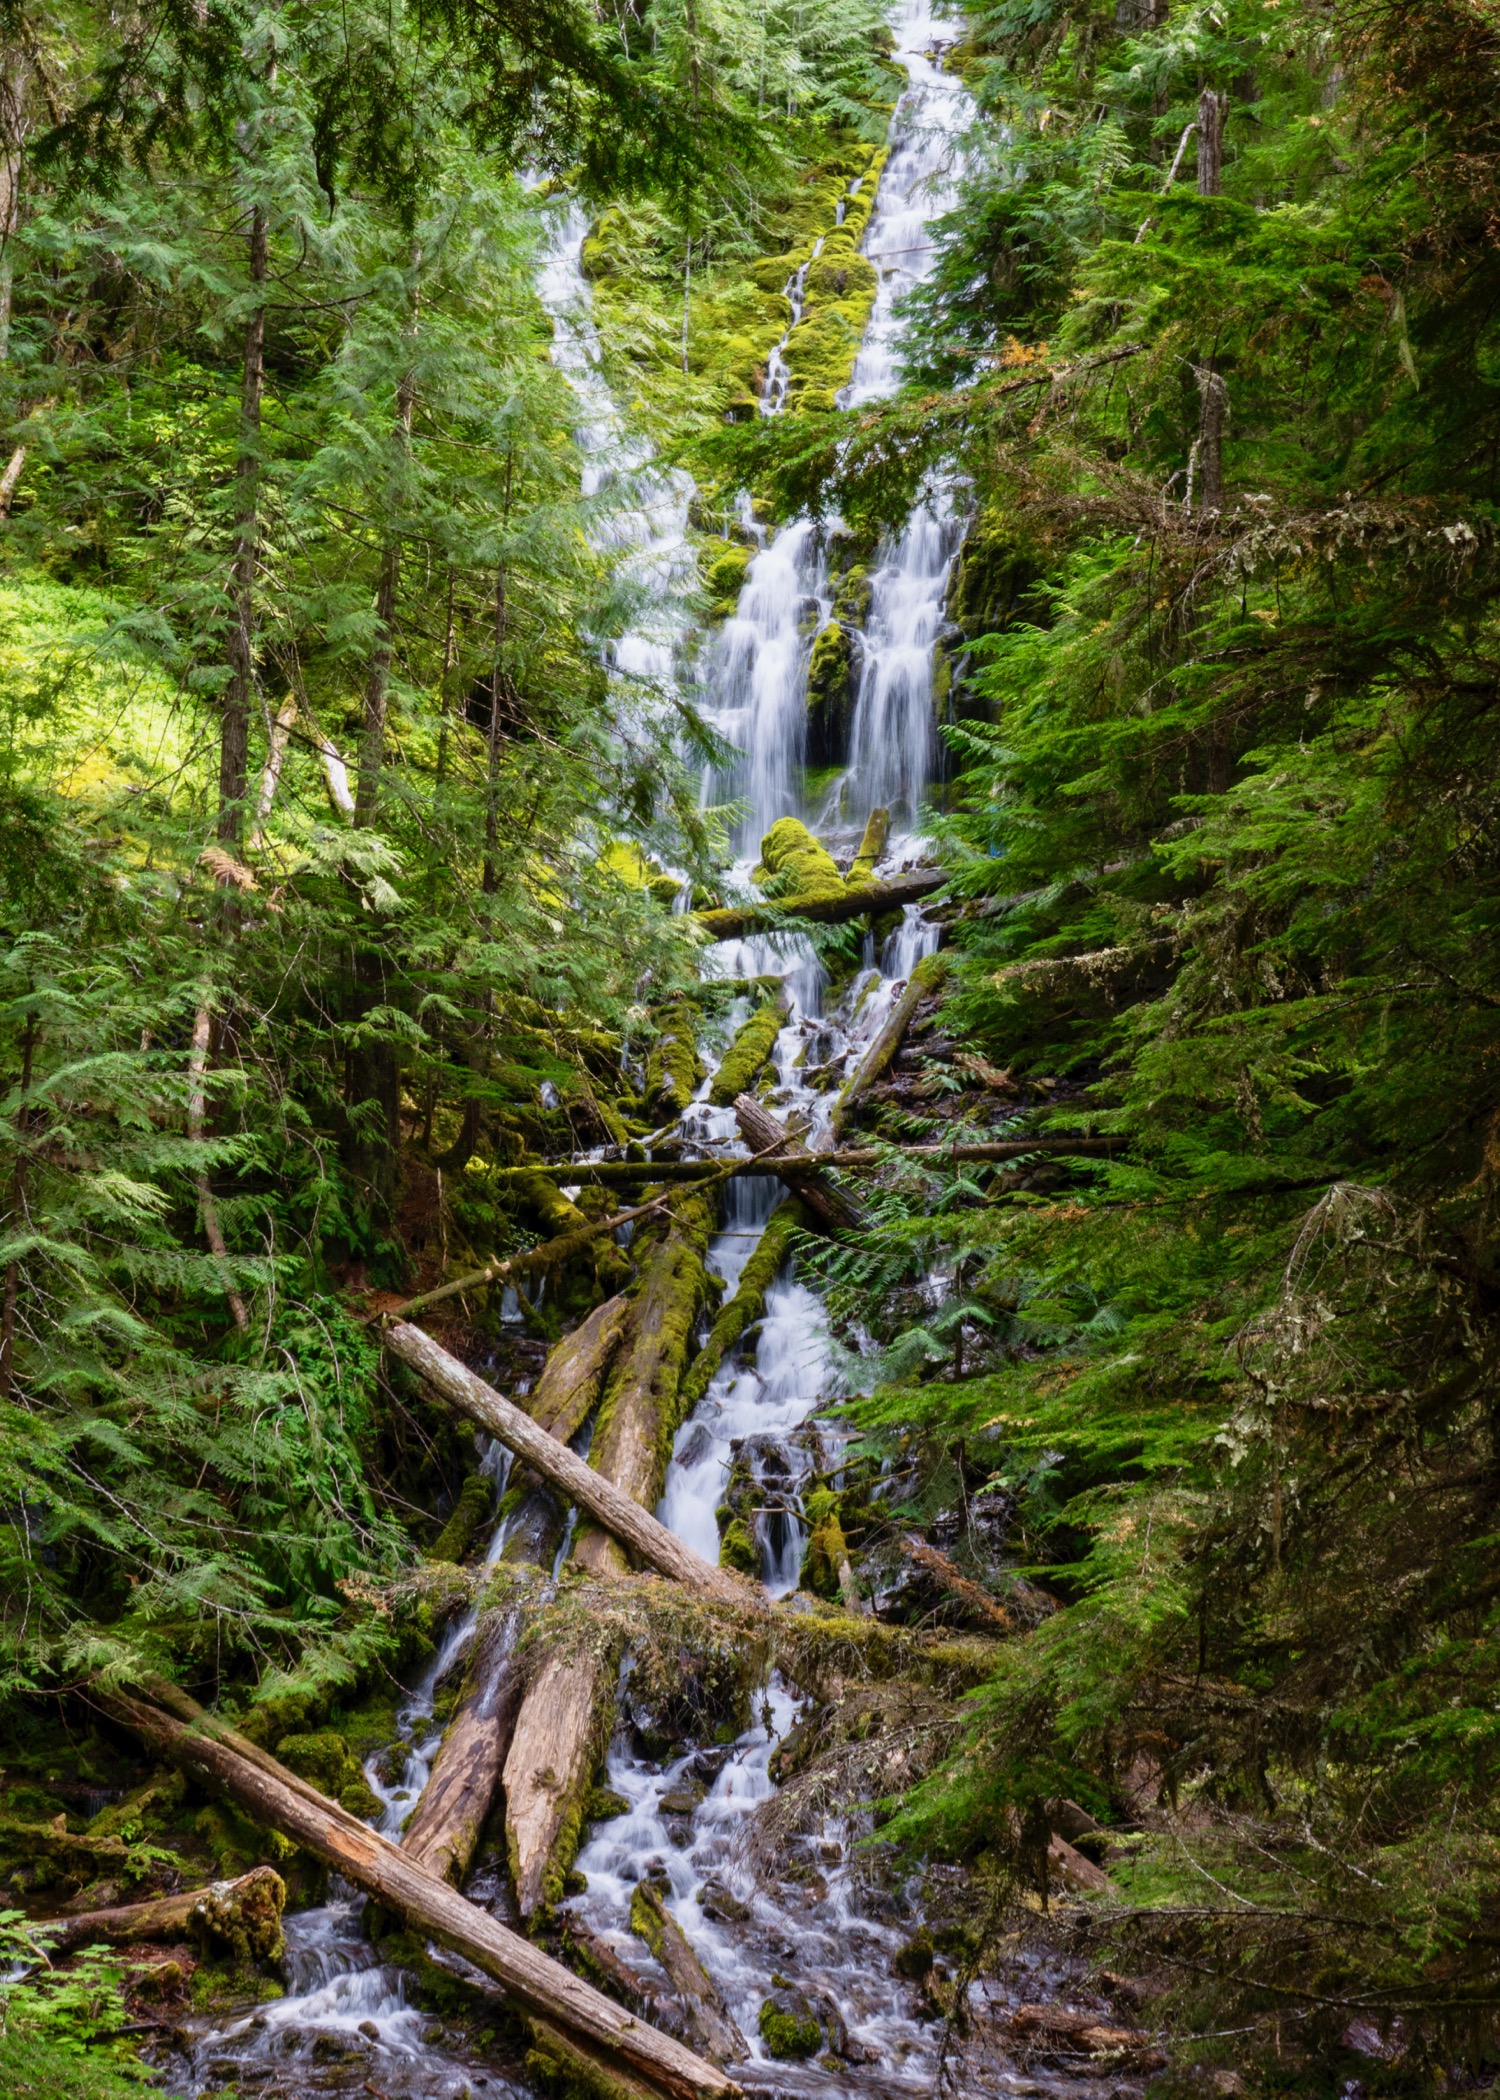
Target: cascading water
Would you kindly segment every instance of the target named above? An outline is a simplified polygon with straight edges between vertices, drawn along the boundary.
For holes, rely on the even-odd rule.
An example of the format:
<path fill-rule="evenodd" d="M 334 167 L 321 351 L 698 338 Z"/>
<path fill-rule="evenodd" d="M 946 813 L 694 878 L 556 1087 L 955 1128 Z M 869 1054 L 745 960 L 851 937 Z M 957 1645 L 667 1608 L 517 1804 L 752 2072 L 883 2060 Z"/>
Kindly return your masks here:
<path fill-rule="evenodd" d="M 647 1978 L 656 1968 L 628 1926 L 632 1890 L 651 1878 L 719 1987 L 753 2054 L 734 2074 L 745 2083 L 790 2092 L 901 2094 L 931 2087 L 938 2035 L 907 2012 L 889 1963 L 903 1932 L 863 1907 L 851 1833 L 835 1819 L 800 1839 L 796 1896 L 762 1886 L 741 1843 L 756 1810 L 774 1794 L 771 1756 L 795 1717 L 792 1694 L 773 1676 L 754 1725 L 732 1745 L 694 1749 L 661 1768 L 636 1754 L 623 1734 L 609 1752 L 608 1783 L 629 1806 L 594 1830 L 578 1861 L 587 1889 L 569 1904 Z M 289 1996 L 204 2039 L 193 2055 L 189 2091 L 233 2078 L 271 2092 L 302 2093 L 313 2062 L 318 2086 L 442 2100 L 483 2089 L 523 2092 L 515 2076 L 463 2061 L 406 2001 L 402 1979 L 359 1934 L 359 1902 L 338 1888 L 327 1907 L 287 1920 Z M 828 1389 L 829 1341 L 823 1306 L 805 1285 L 786 1275 L 770 1288 L 753 1351 L 727 1360 L 677 1440 L 658 1515 L 708 1559 L 719 1556 L 718 1512 L 736 1454 L 751 1454 L 763 1577 L 775 1597 L 796 1589 L 804 1544 L 800 1494 L 810 1472 L 838 1456 L 831 1436 L 808 1425 Z M 553 355 L 579 399 L 587 492 L 624 499 L 600 532 L 624 548 L 643 614 L 610 653 L 617 674 L 657 689 L 676 673 L 685 628 L 679 607 L 694 560 L 686 532 L 688 478 L 654 467 L 648 447 L 628 440 L 602 375 L 580 252 L 586 224 L 577 210 L 558 215 L 539 287 L 555 327 Z M 736 778 L 712 785 L 747 802 L 743 852 L 777 816 L 799 813 L 809 645 L 831 610 L 824 533 L 800 519 L 764 544 L 713 654 L 705 713 L 746 758 Z M 899 538 L 882 549 L 872 588 L 843 804 L 845 821 L 883 803 L 914 824 L 933 755 L 932 657 L 957 532 L 942 490 L 924 496 Z M 874 312 L 845 398 L 873 400 L 896 385 L 897 298 L 931 266 L 930 222 L 951 203 L 957 137 L 969 114 L 964 96 L 928 54 L 941 25 L 918 1 L 898 22 L 896 54 L 910 77 L 864 244 L 882 274 Z M 856 1064 L 936 930 L 913 908 L 824 1016 L 825 975 L 807 942 L 772 936 L 719 946 L 711 961 L 725 976 L 782 975 L 791 1009 L 774 1051 L 777 1112 L 801 1119 L 819 1144 L 838 1082 Z M 406 1755 L 397 1774 L 373 1759 L 366 1773 L 383 1806 L 379 1826 L 396 1836 L 424 1786 L 440 1739 L 432 1724 L 437 1690 L 473 1634 L 472 1616 L 455 1627 L 399 1715 Z M 816 2065 L 769 2064 L 756 2017 L 768 1992 L 787 1979 L 822 2013 L 841 2053 Z M 710 1261 L 731 1292 L 780 1194 L 772 1180 L 731 1180 Z M 704 1156 L 740 1153 L 733 1115 L 700 1098 L 681 1120 L 686 1149 Z M 785 361 L 773 359 L 763 409 L 775 414 L 786 399 Z M 882 865 L 898 866 L 921 842 L 898 835 Z"/>

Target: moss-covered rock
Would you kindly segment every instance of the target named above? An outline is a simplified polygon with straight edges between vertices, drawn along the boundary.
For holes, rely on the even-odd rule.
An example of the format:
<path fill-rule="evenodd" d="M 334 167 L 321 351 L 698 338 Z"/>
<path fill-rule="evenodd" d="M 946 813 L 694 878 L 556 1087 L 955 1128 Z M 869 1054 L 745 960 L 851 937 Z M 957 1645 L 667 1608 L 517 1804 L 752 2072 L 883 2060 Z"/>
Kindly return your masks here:
<path fill-rule="evenodd" d="M 761 859 L 751 878 L 772 897 L 835 897 L 844 894 L 845 883 L 831 855 L 798 818 L 786 817 L 777 820 L 761 840 Z"/>
<path fill-rule="evenodd" d="M 339 1801 L 349 1812 L 367 1820 L 379 1816 L 381 1804 L 369 1786 L 343 1735 L 330 1730 L 283 1738 L 277 1747 L 278 1760 L 330 1797 Z"/>
<path fill-rule="evenodd" d="M 822 2028 L 811 2002 L 800 1993 L 789 1989 L 777 1989 L 761 2005 L 758 2017 L 759 2032 L 769 2054 L 777 2059 L 807 2059 L 817 2054 L 824 2044 Z"/>
<path fill-rule="evenodd" d="M 758 1578 L 760 1573 L 760 1558 L 745 1517 L 736 1515 L 730 1517 L 721 1536 L 719 1556 L 720 1565 L 733 1568 L 746 1575 Z"/>
<path fill-rule="evenodd" d="M 736 610 L 748 568 L 756 550 L 752 546 L 731 542 L 724 544 L 714 543 L 704 554 L 704 581 L 710 595 L 709 611 L 713 618 L 721 620 L 731 618 Z"/>
<path fill-rule="evenodd" d="M 809 661 L 807 680 L 807 756 L 810 766 L 838 765 L 846 762 L 857 687 L 855 638 L 852 632 L 835 617 L 816 634 Z"/>
<path fill-rule="evenodd" d="M 848 1557 L 848 1546 L 841 1523 L 839 1497 L 829 1488 L 815 1488 L 804 1497 L 804 1511 L 809 1527 L 800 1585 L 828 1599 L 840 1594 L 839 1569 Z"/>

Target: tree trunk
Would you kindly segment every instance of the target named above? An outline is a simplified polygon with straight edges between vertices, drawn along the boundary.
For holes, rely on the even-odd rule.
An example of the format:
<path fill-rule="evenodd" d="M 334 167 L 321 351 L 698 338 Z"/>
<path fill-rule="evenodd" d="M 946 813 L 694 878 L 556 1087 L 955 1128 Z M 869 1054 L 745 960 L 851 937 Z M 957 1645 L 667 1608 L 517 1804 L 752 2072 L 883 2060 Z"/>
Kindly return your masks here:
<path fill-rule="evenodd" d="M 12 1232 L 20 1232 L 26 1206 L 25 1197 L 26 1142 L 31 1120 L 30 1092 L 38 1027 L 34 1011 L 28 1015 L 23 1035 L 18 1108 L 15 1120 L 15 1156 L 12 1169 L 9 1208 L 6 1221 Z M 19 1293 L 20 1263 L 15 1257 L 7 1263 L 0 1317 L 0 1399 L 8 1399 L 13 1389 L 15 1332 Z"/>
<path fill-rule="evenodd" d="M 945 872 L 933 870 L 898 876 L 884 882 L 852 887 L 839 896 L 792 897 L 779 899 L 772 904 L 707 910 L 692 914 L 694 923 L 715 941 L 740 938 L 745 934 L 773 926 L 776 918 L 792 915 L 819 923 L 837 923 L 868 914 L 877 914 L 915 902 L 941 889 L 949 879 Z"/>
<path fill-rule="evenodd" d="M 461 1886 L 496 1794 L 520 1709 L 525 1672 L 514 1651 L 523 1624 L 520 1608 L 503 1606 L 482 1621 L 460 1699 L 403 1842 L 406 1849 L 444 1879 Z M 567 1443 L 594 1408 L 628 1322 L 629 1302 L 620 1296 L 597 1309 L 581 1327 L 554 1346 L 528 1407 L 535 1421 L 558 1442 Z M 510 1485 L 522 1491 L 522 1502 L 500 1558 L 505 1566 L 552 1559 L 562 1520 L 560 1505 L 522 1470 Z"/>
<path fill-rule="evenodd" d="M 247 1757 L 230 1731 L 187 1725 L 173 1715 L 130 1695 L 110 1693 L 100 1703 L 158 1753 L 233 1797 L 256 1820 L 302 1845 L 403 1921 L 465 1958 L 508 1991 L 527 2012 L 556 2025 L 571 2044 L 644 2081 L 670 2100 L 725 2100 L 737 2091 L 722 2071 L 646 2025 L 454 1891 L 410 1856 L 265 1756 Z"/>
<path fill-rule="evenodd" d="M 295 694 L 288 694 L 273 722 L 267 756 L 263 767 L 252 830 L 248 843 L 252 851 L 262 844 L 264 826 L 269 818 L 278 789 L 289 741 L 298 716 L 298 701 Z"/>
<path fill-rule="evenodd" d="M 1223 445 L 1228 392 L 1216 356 L 1207 356 L 1194 369 L 1200 396 L 1200 422 L 1197 445 L 1199 492 L 1199 508 L 1205 513 L 1219 513 L 1224 505 Z M 1204 197 L 1220 195 L 1222 187 L 1223 141 L 1228 95 L 1206 87 L 1200 95 L 1197 129 L 1197 190 Z"/>
<path fill-rule="evenodd" d="M 922 997 L 941 981 L 947 970 L 947 959 L 935 953 L 918 961 L 904 990 L 868 1049 L 857 1070 L 840 1092 L 832 1112 L 830 1128 L 835 1138 L 839 1135 L 850 1112 L 861 1096 L 885 1073 L 901 1044 Z"/>
<path fill-rule="evenodd" d="M 848 880 L 851 886 L 864 886 L 873 881 L 875 866 L 885 849 L 889 833 L 889 811 L 884 808 L 874 808 L 869 815 L 859 847 L 850 869 Z"/>
<path fill-rule="evenodd" d="M 231 619 L 228 648 L 230 674 L 222 701 L 217 839 L 232 853 L 238 852 L 243 834 L 248 775 L 249 726 L 255 675 L 255 630 L 254 595 L 259 555 L 259 490 L 261 417 L 264 385 L 265 288 L 269 259 L 269 221 L 265 207 L 258 203 L 252 207 L 247 258 L 252 304 L 243 342 L 239 448 L 236 467 L 235 538 L 230 587 Z"/>
<path fill-rule="evenodd" d="M 32 58 L 14 42 L 0 48 L 0 364 L 7 360 L 14 269 L 13 241 L 19 225 L 23 158 L 26 129 L 26 103 L 33 71 Z M 24 462 L 24 447 L 16 448 L 20 459 Z"/>
<path fill-rule="evenodd" d="M 194 1174 L 204 1232 L 222 1280 L 225 1295 L 237 1328 L 244 1332 L 249 1326 L 247 1308 L 233 1283 L 229 1255 L 219 1221 L 211 1183 L 206 1168 L 198 1168 Z M 187 1122 L 189 1138 L 200 1147 L 204 1141 L 206 1104 L 205 1077 L 211 1031 L 211 1014 L 206 1004 L 196 1012 L 188 1068 Z"/>
<path fill-rule="evenodd" d="M 498 1439 L 648 1565 L 713 1603 L 759 1609 L 757 1593 L 728 1571 L 712 1567 L 609 1480 L 537 1426 L 527 1414 L 505 1399 L 417 1327 L 397 1321 L 384 1330 L 385 1344 L 424 1379 L 435 1393 Z"/>
<path fill-rule="evenodd" d="M 861 1208 L 837 1187 L 819 1165 L 815 1167 L 800 1140 L 790 1137 L 779 1122 L 748 1095 L 740 1095 L 733 1105 L 742 1137 L 754 1153 L 765 1154 L 780 1142 L 779 1153 L 773 1152 L 769 1162 L 783 1182 L 827 1228 L 835 1231 L 857 1229 L 865 1222 Z"/>
<path fill-rule="evenodd" d="M 360 827 L 372 826 L 378 812 L 381 788 L 390 668 L 393 655 L 395 618 L 401 563 L 401 540 L 393 524 L 382 552 L 376 597 L 376 630 L 365 688 L 362 733 L 354 821 Z M 394 445 L 402 462 L 409 448 L 415 401 L 415 371 L 408 368 L 397 387 Z M 415 333 L 415 311 L 409 333 Z"/>

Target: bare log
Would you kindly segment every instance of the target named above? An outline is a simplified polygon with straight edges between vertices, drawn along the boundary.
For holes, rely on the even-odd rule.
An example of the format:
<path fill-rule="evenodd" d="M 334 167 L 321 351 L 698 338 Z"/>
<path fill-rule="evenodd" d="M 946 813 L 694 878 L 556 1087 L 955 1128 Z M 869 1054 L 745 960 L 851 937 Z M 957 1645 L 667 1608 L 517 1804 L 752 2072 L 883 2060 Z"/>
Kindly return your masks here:
<path fill-rule="evenodd" d="M 493 1435 L 649 1565 L 698 1594 L 717 1602 L 744 1606 L 755 1594 L 738 1578 L 707 1563 L 626 1494 L 543 1429 L 418 1328 L 398 1320 L 384 1329 L 385 1343 L 444 1399 Z"/>
<path fill-rule="evenodd" d="M 694 921 L 713 941 L 735 939 L 756 931 L 773 930 L 779 921 L 792 917 L 823 923 L 835 923 L 873 913 L 882 913 L 916 902 L 942 888 L 949 879 L 944 871 L 925 870 L 891 878 L 884 882 L 852 886 L 841 895 L 786 897 L 770 903 L 746 907 L 718 908 L 693 914 Z"/>
<path fill-rule="evenodd" d="M 666 1908 L 658 1891 L 648 1882 L 640 1882 L 633 1893 L 630 1914 L 632 1930 L 642 1938 L 665 1971 L 681 2005 L 694 2043 L 721 2065 L 745 2059 L 749 2054 L 744 2037 L 728 2012 L 718 1990 L 675 1918 Z"/>
<path fill-rule="evenodd" d="M 417 1807 L 403 1837 L 403 1848 L 430 1872 L 458 1887 L 467 1873 L 492 1806 L 521 1705 L 523 1672 L 514 1653 L 522 1618 L 518 1606 L 490 1613 L 481 1625 L 466 1676 L 464 1690 Z"/>
<path fill-rule="evenodd" d="M 599 1401 L 607 1374 L 630 1325 L 630 1299 L 622 1293 L 598 1306 L 574 1331 L 554 1345 L 535 1389 L 528 1398 L 527 1413 L 556 1440 L 566 1443 L 577 1433 Z"/>
<path fill-rule="evenodd" d="M 940 983 L 947 970 L 947 960 L 938 953 L 921 959 L 852 1077 L 845 1083 L 833 1107 L 830 1128 L 836 1138 L 855 1103 L 886 1071 L 899 1048 L 923 995 Z"/>
<path fill-rule="evenodd" d="M 751 1097 L 742 1093 L 733 1103 L 741 1135 L 754 1154 L 767 1156 L 783 1182 L 828 1229 L 855 1230 L 865 1222 L 861 1208 L 832 1182 L 820 1164 L 814 1166 L 804 1146 Z"/>
<path fill-rule="evenodd" d="M 525 1918 L 556 1899 L 582 1830 L 585 1799 L 611 1730 L 618 1645 L 607 1641 L 581 1653 L 559 1652 L 548 1655 L 521 1708 L 504 1772 L 507 1845 L 518 1906 Z M 710 1229 L 710 1209 L 702 1197 L 688 1197 L 682 1204 L 671 1229 L 648 1255 L 631 1306 L 630 1346 L 610 1374 L 595 1427 L 589 1462 L 598 1479 L 643 1515 L 659 1498 L 675 1431 L 681 1418 L 680 1385 L 692 1334 L 708 1289 L 703 1260 Z M 618 1538 L 585 1528 L 574 1547 L 573 1562 L 597 1575 L 623 1575 L 627 1567 Z"/>
<path fill-rule="evenodd" d="M 235 1798 L 257 1820 L 301 1844 L 406 1923 L 468 1960 L 508 1991 L 526 2011 L 562 2030 L 563 2034 L 673 2100 L 725 2100 L 737 2090 L 721 2070 L 645 2024 L 458 1894 L 413 1858 L 265 1757 L 247 1758 L 219 1730 L 195 1728 L 134 1695 L 110 1693 L 100 1702 L 155 1751 Z"/>
<path fill-rule="evenodd" d="M 52 1955 L 99 1943 L 126 1945 L 185 1940 L 231 1945 L 238 1952 L 259 1960 L 276 1960 L 282 1952 L 281 1918 L 287 1892 L 281 1878 L 271 1867 L 259 1866 L 234 1880 L 125 1905 L 112 1906 L 41 1921 L 33 1929 L 45 1939 Z"/>

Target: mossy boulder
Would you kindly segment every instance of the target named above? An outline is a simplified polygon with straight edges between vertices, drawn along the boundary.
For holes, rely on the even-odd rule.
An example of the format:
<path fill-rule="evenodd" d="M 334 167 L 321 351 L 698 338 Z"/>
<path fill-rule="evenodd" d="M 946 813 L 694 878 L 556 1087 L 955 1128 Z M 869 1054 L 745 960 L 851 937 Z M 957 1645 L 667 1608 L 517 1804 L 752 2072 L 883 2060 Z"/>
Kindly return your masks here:
<path fill-rule="evenodd" d="M 839 577 L 835 586 L 833 605 L 834 616 L 843 626 L 863 629 L 868 621 L 872 601 L 873 589 L 869 567 L 864 562 L 855 562 Z"/>
<path fill-rule="evenodd" d="M 329 1797 L 337 1800 L 351 1813 L 367 1820 L 379 1815 L 381 1804 L 368 1784 L 344 1737 L 331 1730 L 284 1737 L 277 1747 L 277 1758 Z"/>
<path fill-rule="evenodd" d="M 761 859 L 751 878 L 772 897 L 836 897 L 844 894 L 845 884 L 831 855 L 800 820 L 787 816 L 776 821 L 761 840 Z"/>
<path fill-rule="evenodd" d="M 769 2054 L 779 2060 L 803 2060 L 816 2055 L 823 2046 L 823 2030 L 811 2002 L 801 1993 L 788 1989 L 776 1989 L 761 2005 L 758 2018 L 759 2032 Z"/>
<path fill-rule="evenodd" d="M 845 764 L 856 695 L 856 653 L 853 633 L 835 617 L 817 633 L 810 656 L 807 680 L 807 759 L 813 767 Z"/>

